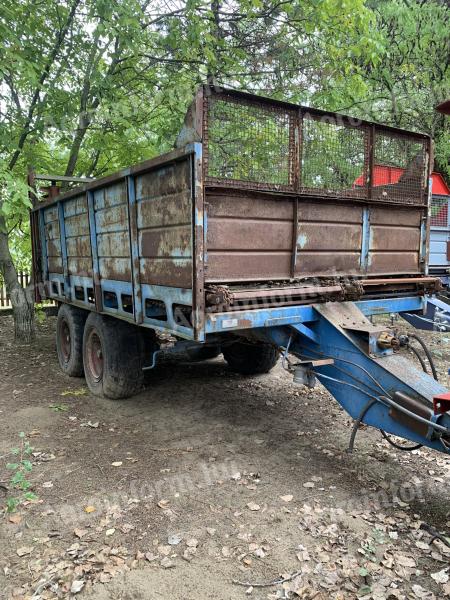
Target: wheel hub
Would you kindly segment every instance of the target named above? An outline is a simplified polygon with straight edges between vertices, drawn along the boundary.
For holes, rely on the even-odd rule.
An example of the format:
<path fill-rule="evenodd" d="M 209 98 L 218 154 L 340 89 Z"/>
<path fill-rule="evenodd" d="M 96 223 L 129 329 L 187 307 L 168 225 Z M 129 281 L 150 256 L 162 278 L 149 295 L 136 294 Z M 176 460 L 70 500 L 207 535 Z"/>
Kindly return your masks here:
<path fill-rule="evenodd" d="M 70 360 L 71 352 L 71 343 L 70 328 L 65 320 L 62 322 L 60 334 L 61 350 L 64 360 L 66 363 Z"/>
<path fill-rule="evenodd" d="M 87 352 L 88 366 L 93 379 L 97 382 L 101 380 L 103 376 L 103 353 L 101 341 L 97 333 L 93 330 L 89 334 L 87 342 Z"/>

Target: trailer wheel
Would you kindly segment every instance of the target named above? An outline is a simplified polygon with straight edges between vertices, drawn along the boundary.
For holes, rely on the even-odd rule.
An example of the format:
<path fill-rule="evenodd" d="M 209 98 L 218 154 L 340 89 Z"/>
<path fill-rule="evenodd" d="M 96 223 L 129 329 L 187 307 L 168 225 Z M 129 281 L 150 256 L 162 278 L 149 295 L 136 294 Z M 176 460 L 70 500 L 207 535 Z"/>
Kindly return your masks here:
<path fill-rule="evenodd" d="M 56 345 L 58 358 L 61 369 L 67 375 L 73 377 L 83 377 L 83 357 L 82 353 L 83 335 L 84 328 L 88 312 L 64 303 L 59 306 L 56 329 Z"/>
<path fill-rule="evenodd" d="M 222 352 L 221 348 L 218 346 L 200 346 L 192 349 L 188 349 L 188 353 L 190 360 L 195 361 L 203 361 L 213 359 L 218 357 Z"/>
<path fill-rule="evenodd" d="M 129 397 L 139 392 L 142 387 L 144 378 L 142 368 L 142 337 L 138 329 L 133 326 L 118 320 L 91 313 L 86 322 L 83 340 L 83 358 L 84 368 L 87 385 L 93 394 L 113 399 L 120 399 Z"/>
<path fill-rule="evenodd" d="M 244 375 L 250 375 L 268 373 L 278 362 L 279 355 L 276 349 L 272 345 L 261 343 L 249 343 L 238 341 L 223 347 L 223 355 L 230 368 L 234 371 Z"/>

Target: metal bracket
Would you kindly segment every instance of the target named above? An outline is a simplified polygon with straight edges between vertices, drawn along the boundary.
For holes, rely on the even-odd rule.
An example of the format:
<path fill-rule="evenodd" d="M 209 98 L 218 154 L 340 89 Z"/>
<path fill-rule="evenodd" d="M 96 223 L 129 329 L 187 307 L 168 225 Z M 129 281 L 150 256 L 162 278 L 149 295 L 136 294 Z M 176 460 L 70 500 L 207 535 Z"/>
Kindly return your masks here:
<path fill-rule="evenodd" d="M 435 415 L 441 415 L 450 412 L 450 393 L 442 394 L 443 395 L 434 396 L 433 400 L 434 412 Z"/>

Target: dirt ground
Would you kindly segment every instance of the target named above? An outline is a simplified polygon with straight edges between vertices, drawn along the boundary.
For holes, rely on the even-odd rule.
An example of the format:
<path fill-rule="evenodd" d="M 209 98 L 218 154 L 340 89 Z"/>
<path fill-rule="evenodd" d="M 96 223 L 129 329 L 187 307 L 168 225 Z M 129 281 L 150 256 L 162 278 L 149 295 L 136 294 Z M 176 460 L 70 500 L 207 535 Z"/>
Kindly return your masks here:
<path fill-rule="evenodd" d="M 91 397 L 83 379 L 67 379 L 59 370 L 55 352 L 53 316 L 40 325 L 37 341 L 30 347 L 14 344 L 11 317 L 0 317 L 0 479 L 8 488 L 11 475 L 5 465 L 13 460 L 12 449 L 21 443 L 20 431 L 32 447 L 30 481 L 37 500 L 20 505 L 16 513 L 0 515 L 0 598 L 68 598 L 73 596 L 94 600 L 120 599 L 215 600 L 297 598 L 308 600 L 450 598 L 449 569 L 450 549 L 421 528 L 424 523 L 445 532 L 450 530 L 450 461 L 444 455 L 423 450 L 406 453 L 391 448 L 376 430 L 361 429 L 353 456 L 346 453 L 352 421 L 321 386 L 311 391 L 292 384 L 291 377 L 279 366 L 269 375 L 245 379 L 229 373 L 222 357 L 202 363 L 167 363 L 153 372 L 143 393 L 129 400 L 117 402 Z M 450 334 L 427 334 L 444 382 L 450 355 Z M 13 492 L 0 489 L 0 504 Z"/>

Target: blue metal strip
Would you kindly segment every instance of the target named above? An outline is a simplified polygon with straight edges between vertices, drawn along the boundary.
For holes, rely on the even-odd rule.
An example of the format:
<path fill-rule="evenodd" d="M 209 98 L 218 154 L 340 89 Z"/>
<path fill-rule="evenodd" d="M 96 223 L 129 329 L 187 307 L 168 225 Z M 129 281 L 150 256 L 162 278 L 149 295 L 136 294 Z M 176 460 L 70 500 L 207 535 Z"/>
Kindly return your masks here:
<path fill-rule="evenodd" d="M 246 329 L 277 326 L 311 322 L 317 320 L 317 314 L 312 304 L 303 306 L 291 306 L 275 308 L 228 312 L 228 313 L 206 314 L 206 333 L 221 333 Z M 406 297 L 404 298 L 396 298 L 369 300 L 360 301 L 355 303 L 365 315 L 397 313 L 423 310 L 424 300 L 419 297 Z"/>
<path fill-rule="evenodd" d="M 137 206 L 136 201 L 135 178 L 132 176 L 127 176 L 128 209 L 131 256 L 131 267 L 133 286 L 133 299 L 134 315 L 135 321 L 139 324 L 143 322 L 143 303 L 140 276 L 139 245 L 137 219 Z"/>
<path fill-rule="evenodd" d="M 318 344 L 320 340 L 317 334 L 314 332 L 308 327 L 302 324 L 295 324 L 291 326 L 302 335 L 306 337 L 310 340 Z"/>
<path fill-rule="evenodd" d="M 394 298 L 356 301 L 354 303 L 366 316 L 380 314 L 398 313 L 423 310 L 426 303 L 425 299 L 421 297 L 406 297 L 404 298 Z"/>
<path fill-rule="evenodd" d="M 90 235 L 92 261 L 93 285 L 95 298 L 96 310 L 101 312 L 103 308 L 103 304 L 99 266 L 97 242 L 97 237 L 95 216 L 94 197 L 94 191 L 87 191 L 87 199 L 88 215 Z"/>
<path fill-rule="evenodd" d="M 370 240 L 371 229 L 370 228 L 370 207 L 363 207 L 362 238 L 361 246 L 360 263 L 361 268 L 365 271 L 367 271 L 369 264 Z"/>
<path fill-rule="evenodd" d="M 49 274 L 48 261 L 47 242 L 45 225 L 44 218 L 44 211 L 39 209 L 39 228 L 41 247 L 41 264 L 44 287 L 48 295 L 47 285 Z"/>
<path fill-rule="evenodd" d="M 66 299 L 70 301 L 72 296 L 71 292 L 69 272 L 68 269 L 68 262 L 66 240 L 65 229 L 64 206 L 64 202 L 57 202 L 60 231 L 61 254 L 62 258 L 64 277 L 64 295 Z"/>
<path fill-rule="evenodd" d="M 205 246 L 205 221 L 204 216 L 205 212 L 204 199 L 202 145 L 201 143 L 194 143 L 194 149 L 192 175 L 193 232 L 193 297 L 192 316 L 194 331 L 194 336 L 197 341 L 204 341 L 205 337 L 205 301 L 204 286 L 205 272 L 204 274 L 205 258 L 204 254 Z"/>

